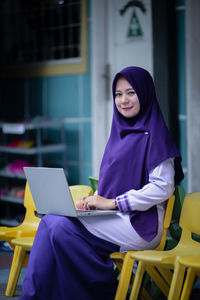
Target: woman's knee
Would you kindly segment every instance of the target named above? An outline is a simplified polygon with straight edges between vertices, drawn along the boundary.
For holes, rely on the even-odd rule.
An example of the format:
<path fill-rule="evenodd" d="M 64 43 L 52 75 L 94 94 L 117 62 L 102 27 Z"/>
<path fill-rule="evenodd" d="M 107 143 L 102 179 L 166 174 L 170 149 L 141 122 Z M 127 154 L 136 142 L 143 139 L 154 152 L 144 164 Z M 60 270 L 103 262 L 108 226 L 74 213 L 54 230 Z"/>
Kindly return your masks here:
<path fill-rule="evenodd" d="M 44 223 L 46 227 L 51 241 L 55 242 L 61 239 L 67 238 L 67 236 L 72 235 L 74 230 L 74 223 L 71 219 L 64 216 L 52 215 L 47 215 L 45 216 L 44 216 L 41 222 L 43 222 Z"/>

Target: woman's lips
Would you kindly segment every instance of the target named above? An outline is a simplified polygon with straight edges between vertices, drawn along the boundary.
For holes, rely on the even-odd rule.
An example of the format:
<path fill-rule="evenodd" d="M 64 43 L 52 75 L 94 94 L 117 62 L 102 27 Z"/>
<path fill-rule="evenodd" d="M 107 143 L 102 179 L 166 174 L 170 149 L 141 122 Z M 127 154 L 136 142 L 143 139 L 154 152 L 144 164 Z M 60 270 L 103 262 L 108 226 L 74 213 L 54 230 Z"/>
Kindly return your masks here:
<path fill-rule="evenodd" d="M 132 109 L 132 107 L 122 107 L 123 110 L 128 110 Z"/>

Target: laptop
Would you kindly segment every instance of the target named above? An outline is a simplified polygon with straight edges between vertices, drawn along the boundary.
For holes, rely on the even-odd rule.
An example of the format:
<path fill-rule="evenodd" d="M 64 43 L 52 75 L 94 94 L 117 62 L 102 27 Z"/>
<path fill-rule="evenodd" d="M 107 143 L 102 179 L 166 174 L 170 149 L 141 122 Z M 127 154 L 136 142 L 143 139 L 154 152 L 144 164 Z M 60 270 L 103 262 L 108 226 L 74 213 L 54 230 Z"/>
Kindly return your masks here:
<path fill-rule="evenodd" d="M 63 168 L 57 168 L 35 167 L 24 167 L 25 176 L 28 182 L 33 199 L 36 207 L 37 213 L 43 215 L 48 214 L 52 214 L 68 216 L 72 217 L 85 216 L 94 216 L 116 214 L 118 210 L 86 210 L 76 209 L 70 191 L 66 176 Z"/>

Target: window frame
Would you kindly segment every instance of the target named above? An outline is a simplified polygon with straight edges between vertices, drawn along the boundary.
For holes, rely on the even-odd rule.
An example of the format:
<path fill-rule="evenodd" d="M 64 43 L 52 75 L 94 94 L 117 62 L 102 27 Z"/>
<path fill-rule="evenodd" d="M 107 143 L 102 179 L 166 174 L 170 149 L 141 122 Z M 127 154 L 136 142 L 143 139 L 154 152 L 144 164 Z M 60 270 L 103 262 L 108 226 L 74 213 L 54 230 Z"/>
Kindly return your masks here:
<path fill-rule="evenodd" d="M 39 77 L 52 76 L 70 74 L 83 73 L 87 72 L 87 59 L 88 61 L 87 53 L 88 49 L 87 48 L 87 0 L 81 0 L 81 44 L 80 42 L 81 50 L 81 54 L 80 58 L 73 58 L 65 59 L 57 61 L 46 61 L 44 62 L 21 66 L 8 67 L 4 67 L 0 68 L 1 73 L 0 78 L 11 77 Z"/>

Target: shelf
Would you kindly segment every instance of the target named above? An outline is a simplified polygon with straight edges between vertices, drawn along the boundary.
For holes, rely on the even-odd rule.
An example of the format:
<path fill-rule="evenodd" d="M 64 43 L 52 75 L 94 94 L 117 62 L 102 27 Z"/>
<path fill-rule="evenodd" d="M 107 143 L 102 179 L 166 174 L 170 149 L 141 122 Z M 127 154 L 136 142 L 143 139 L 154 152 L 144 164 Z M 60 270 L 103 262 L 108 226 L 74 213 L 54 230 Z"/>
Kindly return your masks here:
<path fill-rule="evenodd" d="M 0 170 L 0 176 L 4 177 L 17 178 L 21 179 L 25 179 L 25 175 L 22 173 L 16 173 L 8 172 L 4 170 Z"/>
<path fill-rule="evenodd" d="M 24 202 L 24 200 L 19 198 L 8 196 L 0 195 L 0 200 L 2 201 L 18 204 L 23 204 Z"/>
<path fill-rule="evenodd" d="M 64 144 L 57 144 L 53 145 L 48 145 L 37 147 L 27 148 L 29 149 L 23 148 L 17 148 L 6 146 L 0 146 L 0 152 L 17 154 L 30 155 L 32 155 L 44 153 L 63 152 L 66 150 L 66 145 Z"/>
<path fill-rule="evenodd" d="M 0 122 L 0 128 L 2 128 L 3 133 L 6 134 L 24 134 L 26 130 L 30 130 L 46 128 L 50 128 L 59 126 L 64 125 L 64 121 L 62 120 L 45 120 L 47 121 L 25 123 L 6 123 Z"/>
<path fill-rule="evenodd" d="M 14 185 L 14 186 L 19 184 L 18 179 L 26 180 L 24 173 L 16 173 L 8 172 L 5 165 L 9 166 L 12 161 L 11 154 L 17 158 L 17 155 L 30 156 L 36 155 L 36 166 L 44 166 L 44 160 L 46 157 L 42 154 L 57 153 L 62 153 L 62 166 L 65 170 L 66 162 L 65 164 L 66 154 L 65 156 L 66 149 L 64 120 L 55 120 L 40 118 L 38 118 L 31 122 L 10 123 L 8 122 L 0 122 L 0 130 L 2 137 L 2 145 L 0 145 L 0 153 L 2 156 L 2 160 L 1 164 L 5 167 L 0 169 L 0 176 L 5 186 L 5 191 L 9 190 L 10 183 Z M 0 204 L 4 204 L 5 208 L 4 209 L 6 213 L 6 217 L 1 212 L 0 221 L 0 225 L 12 226 L 16 226 L 18 221 L 14 218 L 16 206 L 18 211 L 22 210 L 24 199 L 20 199 L 15 197 L 9 196 L 9 192 L 6 196 L 0 194 Z M 19 147 L 13 147 L 9 146 L 8 141 L 11 139 L 6 137 L 6 135 L 21 135 L 25 134 L 28 130 L 35 130 L 35 140 L 34 147 L 27 148 Z M 60 133 L 60 143 L 52 143 L 44 144 L 43 137 L 42 129 L 58 129 Z M 27 136 L 19 138 L 23 140 L 27 140 Z"/>

